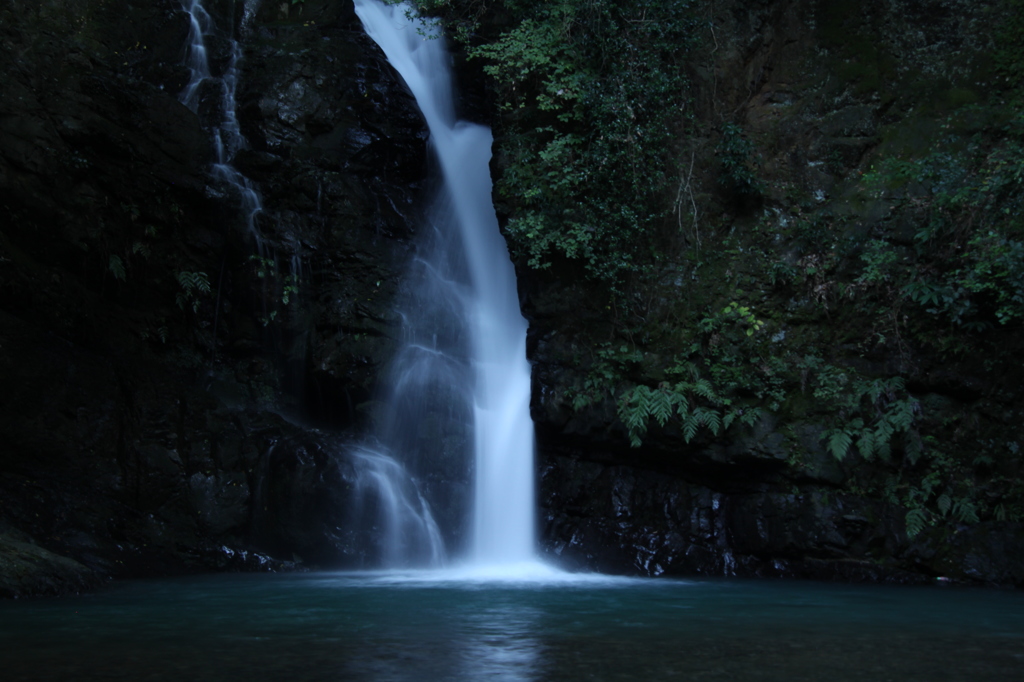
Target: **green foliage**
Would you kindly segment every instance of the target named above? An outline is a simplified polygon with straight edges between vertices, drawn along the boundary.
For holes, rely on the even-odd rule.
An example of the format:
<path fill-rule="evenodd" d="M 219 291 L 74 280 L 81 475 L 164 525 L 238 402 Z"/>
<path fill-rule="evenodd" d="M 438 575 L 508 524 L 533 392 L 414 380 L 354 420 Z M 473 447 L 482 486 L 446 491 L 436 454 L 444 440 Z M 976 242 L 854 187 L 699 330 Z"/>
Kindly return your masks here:
<path fill-rule="evenodd" d="M 603 400 L 615 386 L 623 381 L 631 366 L 640 361 L 642 355 L 624 344 L 616 346 L 606 341 L 595 352 L 596 357 L 581 385 L 570 393 L 573 409 L 578 411 Z"/>
<path fill-rule="evenodd" d="M 893 294 L 914 304 L 913 308 L 951 323 L 965 333 L 1024 322 L 1024 115 L 1018 114 L 983 132 L 969 136 L 951 133 L 930 152 L 920 157 L 893 156 L 880 160 L 863 179 L 864 187 L 877 196 L 896 196 L 896 205 L 917 224 L 912 259 L 903 263 L 883 239 L 871 241 L 861 257 L 866 266 L 858 281 L 859 285 L 892 288 Z M 943 127 L 955 130 L 959 116 L 983 116 L 987 110 L 978 109 L 949 117 Z"/>
<path fill-rule="evenodd" d="M 731 399 L 719 395 L 710 381 L 697 375 L 697 367 L 687 364 L 685 368 L 676 368 L 691 374 L 691 381 L 663 382 L 655 388 L 640 385 L 620 395 L 617 405 L 619 419 L 627 426 L 631 447 L 640 447 L 651 418 L 664 428 L 672 418 L 678 418 L 684 441 L 688 444 L 703 427 L 716 436 L 736 422 L 751 426 L 761 417 L 760 409 L 734 407 Z"/>
<path fill-rule="evenodd" d="M 993 230 L 968 240 L 969 254 L 963 267 L 950 273 L 952 280 L 966 291 L 988 303 L 998 323 L 1002 325 L 1024 318 L 1024 242 L 1004 237 Z"/>
<path fill-rule="evenodd" d="M 1014 94 L 1014 100 L 1018 105 L 1024 98 L 1024 0 L 1003 0 L 1002 5 L 1001 30 L 996 33 L 996 49 L 994 54 L 999 85 Z"/>
<path fill-rule="evenodd" d="M 114 279 L 120 282 L 126 282 L 130 274 L 143 272 L 138 266 L 141 261 L 148 260 L 152 254 L 152 240 L 157 236 L 157 228 L 143 216 L 143 209 L 134 202 L 121 202 L 111 207 L 113 221 L 125 228 L 128 234 L 116 239 L 108 239 L 106 245 L 110 252 L 106 262 L 106 269 Z"/>
<path fill-rule="evenodd" d="M 856 280 L 857 284 L 872 286 L 886 284 L 892 277 L 893 265 L 897 262 L 898 256 L 889 243 L 883 240 L 875 240 L 869 241 L 861 258 L 865 265 L 863 272 Z"/>
<path fill-rule="evenodd" d="M 511 216 L 506 231 L 514 254 L 539 270 L 566 261 L 580 265 L 586 276 L 616 290 L 651 264 L 672 204 L 667 196 L 678 175 L 673 147 L 683 127 L 687 100 L 686 57 L 697 33 L 692 0 L 556 0 L 540 3 L 505 0 L 483 3 L 468 0 L 420 0 L 422 10 L 441 13 L 447 25 L 468 41 L 467 52 L 472 59 L 482 60 L 504 115 L 496 150 L 504 168 L 495 185 L 500 207 Z M 493 36 L 475 22 L 484 10 L 501 18 L 506 29 Z"/>
<path fill-rule="evenodd" d="M 414 6 L 418 15 L 429 23 L 431 19 L 437 23 L 443 22 L 446 34 L 465 44 L 479 40 L 479 35 L 482 28 L 481 19 L 488 13 L 503 4 L 489 0 L 383 0 L 388 4 L 407 2 Z M 425 32 L 429 38 L 439 35 L 431 25 Z"/>
<path fill-rule="evenodd" d="M 123 282 L 126 278 L 126 271 L 124 263 L 120 257 L 116 255 L 110 255 L 108 269 L 116 279 Z"/>
<path fill-rule="evenodd" d="M 921 459 L 925 465 L 916 483 L 898 484 L 899 479 L 908 475 L 906 470 L 888 480 L 888 497 L 890 502 L 903 505 L 908 508 L 905 518 L 907 536 L 912 539 L 927 527 L 936 525 L 940 520 L 961 524 L 972 524 L 980 522 L 984 504 L 978 497 L 973 472 L 936 447 L 932 441 L 926 458 Z M 988 512 L 994 518 L 1008 518 L 1005 506 L 1001 503 L 992 507 Z M 902 496 L 896 494 L 901 488 L 904 492 Z"/>
<path fill-rule="evenodd" d="M 851 372 L 826 363 L 816 356 L 807 355 L 797 365 L 802 372 L 804 386 L 811 385 L 819 408 L 833 414 L 836 425 L 824 432 L 822 439 L 833 458 L 842 461 L 854 448 L 864 460 L 872 460 L 877 457 L 885 461 L 890 460 L 894 443 L 901 440 L 908 460 L 913 465 L 921 455 L 921 448 L 913 433 L 916 417 L 920 412 L 919 403 L 907 394 L 904 381 L 898 377 L 886 379 L 867 379 L 855 376 Z"/>
<path fill-rule="evenodd" d="M 908 538 L 912 538 L 919 534 L 930 524 L 930 520 L 928 512 L 923 508 L 918 507 L 908 511 L 905 517 L 905 525 Z"/>
<path fill-rule="evenodd" d="M 762 330 L 764 326 L 764 321 L 757 319 L 749 307 L 739 305 L 736 301 L 732 301 L 727 307 L 722 310 L 722 315 L 726 318 L 730 318 L 736 322 L 745 329 L 745 334 L 749 337 Z"/>
<path fill-rule="evenodd" d="M 207 295 L 212 291 L 206 273 L 199 272 L 180 271 L 176 277 L 180 290 L 176 296 L 176 303 L 181 310 L 191 309 L 193 313 L 197 313 L 201 304 L 202 296 Z"/>
<path fill-rule="evenodd" d="M 278 319 L 279 312 L 278 305 L 287 306 L 296 299 L 300 291 L 298 275 L 293 274 L 281 275 L 277 263 L 272 259 L 256 255 L 250 255 L 249 260 L 252 265 L 254 275 L 263 283 L 263 297 L 268 309 L 260 318 L 262 325 L 267 326 Z"/>
<path fill-rule="evenodd" d="M 763 192 L 763 184 L 757 176 L 757 165 L 754 144 L 744 136 L 741 128 L 737 124 L 728 123 L 723 125 L 721 138 L 716 151 L 721 165 L 720 182 L 726 190 L 742 197 L 757 197 Z"/>
<path fill-rule="evenodd" d="M 819 406 L 835 414 L 836 426 L 824 432 L 822 439 L 833 458 L 842 461 L 854 448 L 864 460 L 872 460 L 877 457 L 885 461 L 890 461 L 894 442 L 902 438 L 908 460 L 914 464 L 920 455 L 920 448 L 915 438 L 908 438 L 915 424 L 915 417 L 920 411 L 919 403 L 906 393 L 904 381 L 899 377 L 869 380 L 850 376 L 848 372 L 824 363 L 814 356 L 806 356 L 799 366 L 806 372 L 814 372 L 814 398 L 820 402 Z"/>
<path fill-rule="evenodd" d="M 768 274 L 768 280 L 773 287 L 783 287 L 791 285 L 798 281 L 799 277 L 797 269 L 783 261 L 774 261 L 771 264 Z"/>
<path fill-rule="evenodd" d="M 161 325 L 154 328 L 145 328 L 140 331 L 140 337 L 145 341 L 152 339 L 157 339 L 163 344 L 167 343 L 169 333 L 168 329 L 165 325 Z"/>
<path fill-rule="evenodd" d="M 752 309 L 733 301 L 719 312 L 703 318 L 697 325 L 699 336 L 687 353 L 680 354 L 673 365 L 665 369 L 665 374 L 674 379 L 660 382 L 656 387 L 638 385 L 621 393 L 617 399 L 618 416 L 627 428 L 632 447 L 639 447 L 652 419 L 663 427 L 671 421 L 678 422 L 684 442 L 689 443 L 703 428 L 717 435 L 735 425 L 753 426 L 765 413 L 756 403 L 763 403 L 772 410 L 778 410 L 785 396 L 784 363 L 777 358 L 759 357 L 765 322 L 757 318 Z"/>
<path fill-rule="evenodd" d="M 284 279 L 281 295 L 281 302 L 285 305 L 289 305 L 293 297 L 297 296 L 299 292 L 299 284 L 297 275 L 289 274 Z"/>

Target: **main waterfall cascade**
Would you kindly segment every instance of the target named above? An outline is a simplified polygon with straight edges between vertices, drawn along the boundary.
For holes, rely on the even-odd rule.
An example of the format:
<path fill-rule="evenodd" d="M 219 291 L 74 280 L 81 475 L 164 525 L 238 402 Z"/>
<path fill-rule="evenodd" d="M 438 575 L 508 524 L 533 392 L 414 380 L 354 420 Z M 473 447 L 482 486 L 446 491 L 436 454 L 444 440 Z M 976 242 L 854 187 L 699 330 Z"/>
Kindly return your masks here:
<path fill-rule="evenodd" d="M 416 18 L 408 4 L 385 5 L 376 0 L 355 0 L 355 9 L 369 36 L 379 45 L 414 96 L 429 128 L 431 147 L 441 175 L 437 194 L 421 232 L 420 250 L 410 270 L 409 289 L 415 292 L 412 305 L 403 314 L 406 342 L 393 363 L 392 387 L 379 438 L 396 457 L 407 462 L 420 477 L 431 466 L 414 451 L 422 430 L 436 424 L 437 397 L 447 398 L 447 417 L 465 425 L 473 445 L 473 492 L 471 532 L 466 553 L 471 566 L 513 566 L 532 562 L 535 556 L 533 470 L 534 432 L 529 412 L 530 368 L 526 358 L 526 322 L 520 311 L 514 270 L 492 206 L 489 167 L 492 137 L 488 128 L 457 119 L 449 57 L 437 28 Z"/>

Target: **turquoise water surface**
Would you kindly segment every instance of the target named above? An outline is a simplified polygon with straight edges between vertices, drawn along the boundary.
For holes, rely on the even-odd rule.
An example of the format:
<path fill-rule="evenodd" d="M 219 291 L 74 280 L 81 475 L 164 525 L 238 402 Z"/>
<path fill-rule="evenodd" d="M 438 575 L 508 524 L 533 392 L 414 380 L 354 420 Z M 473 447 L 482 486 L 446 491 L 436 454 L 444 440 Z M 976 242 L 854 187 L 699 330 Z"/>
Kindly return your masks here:
<path fill-rule="evenodd" d="M 864 681 L 1024 680 L 1024 593 L 955 588 L 908 588 L 836 585 L 789 581 L 665 580 L 556 576 L 522 581 L 454 578 L 443 573 L 331 573 L 288 575 L 228 575 L 121 583 L 91 596 L 0 603 L 0 679 L 7 680 L 577 680 L 693 680 Z"/>

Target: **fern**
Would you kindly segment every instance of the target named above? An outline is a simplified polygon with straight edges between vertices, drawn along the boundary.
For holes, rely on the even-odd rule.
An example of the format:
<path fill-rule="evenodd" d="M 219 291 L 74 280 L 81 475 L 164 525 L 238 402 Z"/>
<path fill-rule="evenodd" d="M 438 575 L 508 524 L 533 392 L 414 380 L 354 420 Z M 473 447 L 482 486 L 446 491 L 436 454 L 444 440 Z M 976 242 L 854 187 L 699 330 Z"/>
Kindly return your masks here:
<path fill-rule="evenodd" d="M 211 288 L 206 273 L 202 272 L 196 272 L 182 271 L 177 274 L 177 280 L 181 288 L 176 297 L 176 304 L 183 310 L 190 306 L 193 312 L 197 314 L 200 304 L 199 294 L 210 294 Z"/>
<path fill-rule="evenodd" d="M 894 430 L 888 422 L 883 420 L 876 426 L 874 434 L 875 452 L 884 460 L 888 461 L 891 456 L 891 440 Z"/>
<path fill-rule="evenodd" d="M 122 259 L 116 255 L 111 255 L 109 259 L 109 263 L 108 267 L 110 271 L 116 279 L 123 282 L 126 278 L 126 270 Z"/>
<path fill-rule="evenodd" d="M 916 401 L 907 399 L 895 401 L 891 405 L 887 415 L 888 420 L 896 431 L 905 432 L 910 430 L 913 425 L 914 417 L 917 406 Z"/>
<path fill-rule="evenodd" d="M 700 423 L 708 428 L 714 435 L 718 435 L 722 426 L 722 420 L 720 412 L 714 409 L 702 407 L 697 407 L 694 412 L 697 416 Z"/>
<path fill-rule="evenodd" d="M 685 399 L 674 402 L 679 419 L 684 422 L 690 417 L 691 411 L 689 400 Z"/>
<path fill-rule="evenodd" d="M 646 393 L 649 389 L 645 386 L 638 386 L 628 393 L 621 395 L 617 405 L 617 413 L 621 421 L 627 426 L 631 447 L 639 447 L 642 435 L 646 432 L 648 415 L 648 402 Z"/>
<path fill-rule="evenodd" d="M 825 437 L 828 443 L 828 448 L 834 458 L 841 461 L 845 458 L 853 441 L 852 436 L 846 431 L 838 428 L 830 430 L 825 433 Z"/>
<path fill-rule="evenodd" d="M 728 412 L 722 417 L 722 429 L 728 430 L 731 425 L 737 417 L 739 413 L 736 409 L 733 409 Z"/>
<path fill-rule="evenodd" d="M 978 523 L 980 519 L 977 513 L 977 508 L 975 504 L 966 498 L 958 499 L 953 508 L 953 515 L 960 523 Z"/>
<path fill-rule="evenodd" d="M 660 426 L 664 427 L 672 415 L 674 410 L 674 404 L 671 398 L 671 393 L 664 387 L 657 390 L 651 391 L 648 404 L 648 414 L 658 422 Z"/>
<path fill-rule="evenodd" d="M 756 407 L 752 408 L 743 409 L 740 418 L 741 423 L 747 426 L 752 426 L 760 420 L 765 412 L 760 408 Z"/>
<path fill-rule="evenodd" d="M 862 396 L 866 398 L 872 404 L 877 403 L 884 391 L 884 384 L 881 380 L 877 380 L 867 383 L 866 387 L 864 388 Z"/>
<path fill-rule="evenodd" d="M 684 440 L 687 444 L 694 438 L 701 425 L 700 419 L 695 409 L 695 411 L 686 415 L 683 422 L 683 430 Z"/>
<path fill-rule="evenodd" d="M 868 460 L 872 459 L 876 451 L 876 446 L 875 433 L 868 429 L 861 430 L 861 432 L 856 444 L 858 450 L 861 456 Z"/>
<path fill-rule="evenodd" d="M 857 450 L 864 459 L 869 461 L 877 457 L 888 462 L 891 458 L 894 440 L 897 434 L 908 434 L 905 440 L 908 461 L 915 463 L 922 455 L 920 444 L 913 429 L 915 416 L 920 410 L 918 402 L 910 397 L 896 397 L 906 389 L 903 379 L 896 377 L 886 380 L 878 379 L 871 381 L 862 380 L 853 382 L 848 392 L 840 393 L 830 390 L 834 406 L 860 415 L 826 432 L 823 437 L 833 455 L 841 460 L 849 453 L 850 445 L 847 440 L 855 441 Z M 814 396 L 825 395 L 822 389 L 817 389 Z"/>
<path fill-rule="evenodd" d="M 689 361 L 683 361 L 678 363 L 671 368 L 665 371 L 669 376 L 687 377 L 695 382 L 699 377 L 699 371 L 696 365 Z"/>
<path fill-rule="evenodd" d="M 993 458 L 988 455 L 982 454 L 975 457 L 972 462 L 972 466 L 976 467 L 989 466 L 993 466 L 995 462 Z"/>
<path fill-rule="evenodd" d="M 692 382 L 681 381 L 677 383 L 663 382 L 656 388 L 637 386 L 621 394 L 617 403 L 617 413 L 620 420 L 626 427 L 632 447 L 639 447 L 648 427 L 649 420 L 653 419 L 662 427 L 677 418 L 682 427 L 684 441 L 688 443 L 694 439 L 701 428 L 706 428 L 717 436 L 738 421 L 748 426 L 752 425 L 760 419 L 762 412 L 757 408 L 744 409 L 730 408 L 732 400 L 719 395 L 711 381 L 696 376 L 696 368 L 690 363 L 681 363 L 673 368 L 668 374 L 681 375 L 689 374 L 694 377 Z"/>
<path fill-rule="evenodd" d="M 632 432 L 637 432 L 642 433 L 646 431 L 647 419 L 647 414 L 643 407 L 630 406 L 625 413 L 620 415 L 627 427 Z"/>
<path fill-rule="evenodd" d="M 202 272 L 193 272 L 183 271 L 178 273 L 177 278 L 180 285 L 184 290 L 189 291 L 194 290 L 201 293 L 209 293 L 211 289 L 206 273 Z"/>
<path fill-rule="evenodd" d="M 691 389 L 697 396 L 702 397 L 714 404 L 719 404 L 720 400 L 710 382 L 706 379 L 700 378 L 691 385 Z"/>
<path fill-rule="evenodd" d="M 916 433 L 911 433 L 909 438 L 906 439 L 906 456 L 911 465 L 915 465 L 917 463 L 924 451 L 921 440 Z"/>
<path fill-rule="evenodd" d="M 938 498 L 936 502 L 938 508 L 942 515 L 947 516 L 952 506 L 952 501 L 950 497 L 946 494 L 941 494 Z"/>
<path fill-rule="evenodd" d="M 906 513 L 905 520 L 906 530 L 908 538 L 912 538 L 918 535 L 928 524 L 928 516 L 926 511 L 922 508 L 915 508 Z"/>

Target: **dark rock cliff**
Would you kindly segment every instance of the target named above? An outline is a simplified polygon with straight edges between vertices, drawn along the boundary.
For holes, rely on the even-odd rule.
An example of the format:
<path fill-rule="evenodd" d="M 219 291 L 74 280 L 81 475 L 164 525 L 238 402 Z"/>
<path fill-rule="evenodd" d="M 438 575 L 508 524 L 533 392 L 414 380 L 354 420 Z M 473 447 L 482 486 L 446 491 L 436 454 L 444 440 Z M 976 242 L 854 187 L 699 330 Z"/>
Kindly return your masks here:
<path fill-rule="evenodd" d="M 235 162 L 259 187 L 266 208 L 257 218 L 266 245 L 260 256 L 240 220 L 237 199 L 210 176 L 211 141 L 199 118 L 176 100 L 189 75 L 182 65 L 189 17 L 176 0 L 118 3 L 69 1 L 0 5 L 1 62 L 6 75 L 0 100 L 0 299 L 0 595 L 52 593 L 94 585 L 99 578 L 213 569 L 258 570 L 287 565 L 359 564 L 364 544 L 338 532 L 348 511 L 344 495 L 353 475 L 341 441 L 310 429 L 320 423 L 337 432 L 361 423 L 379 369 L 389 355 L 397 324 L 390 309 L 405 253 L 415 190 L 425 171 L 425 136 L 417 111 L 346 3 L 307 2 L 300 8 L 268 6 L 246 26 L 246 53 L 238 116 L 251 146 Z M 241 31 L 245 2 L 208 3 L 225 31 Z M 210 290 L 191 289 L 182 274 L 202 274 Z"/>
<path fill-rule="evenodd" d="M 577 565 L 603 570 L 919 581 L 938 578 L 1021 586 L 1024 530 L 1008 509 L 1021 464 L 1017 453 L 1021 413 L 1019 324 L 984 323 L 985 333 L 973 336 L 927 314 L 897 290 L 891 270 L 865 271 L 875 249 L 897 264 L 911 261 L 931 218 L 920 208 L 943 190 L 934 177 L 865 190 L 865 179 L 881 167 L 931 153 L 955 158 L 963 138 L 992 155 L 1006 132 L 1001 123 L 1015 114 L 1002 78 L 992 66 L 1008 4 L 947 1 L 824 2 L 782 1 L 701 3 L 706 34 L 692 64 L 695 132 L 681 140 L 682 170 L 673 225 L 677 247 L 632 294 L 630 310 L 586 293 L 588 284 L 554 270 L 522 272 L 534 370 L 534 411 L 542 463 L 540 473 L 547 552 Z M 829 402 L 828 372 L 838 385 L 860 375 L 866 384 L 901 376 L 914 416 L 913 438 L 941 453 L 927 466 L 910 438 L 886 463 L 867 448 L 862 460 L 851 446 L 845 459 L 832 452 L 828 434 L 850 426 L 857 409 Z M 686 435 L 676 418 L 659 426 L 652 417 L 639 447 L 630 448 L 624 418 L 630 388 L 641 384 L 670 395 L 680 376 L 673 365 L 699 376 L 741 405 L 766 411 L 754 425 Z M 756 186 L 741 194 L 723 182 L 727 131 L 742 131 L 743 166 Z M 978 507 L 958 518 L 951 511 L 955 490 Z M 943 266 L 921 260 L 919 278 Z M 944 339 L 954 336 L 961 345 L 951 354 Z M 974 217 L 961 217 L 964 231 Z"/>
<path fill-rule="evenodd" d="M 256 219 L 267 249 L 260 254 L 239 217 L 238 197 L 212 179 L 210 130 L 176 98 L 189 76 L 182 63 L 189 19 L 177 0 L 52 0 L 34 3 L 0 1 L 0 210 L 0 597 L 90 589 L 106 577 L 362 564 L 371 543 L 346 526 L 353 472 L 345 450 L 347 435 L 365 424 L 378 378 L 399 330 L 393 311 L 425 169 L 425 133 L 411 101 L 345 2 L 259 3 L 225 0 L 208 3 L 224 29 L 243 36 L 245 55 L 238 99 L 240 124 L 249 144 L 234 163 L 259 188 L 265 208 Z M 1021 524 L 989 517 L 972 524 L 940 523 L 908 539 L 903 502 L 850 489 L 850 462 L 838 463 L 821 441 L 827 418 L 797 398 L 742 433 L 684 441 L 677 425 L 651 428 L 641 448 L 632 450 L 612 396 L 575 410 L 571 395 L 594 369 L 599 344 L 617 347 L 636 320 L 619 318 L 583 284 L 523 269 L 524 310 L 530 319 L 544 553 L 569 567 L 649 574 L 703 573 L 916 581 L 942 576 L 1006 585 L 1024 583 Z M 744 236 L 846 210 L 855 229 L 896 229 L 892 199 L 866 203 L 844 194 L 887 140 L 917 135 L 927 144 L 932 118 L 912 116 L 926 99 L 933 112 L 968 97 L 966 84 L 984 71 L 988 5 L 950 0 L 842 3 L 767 1 L 706 3 L 711 33 L 693 69 L 697 115 L 711 126 L 737 119 L 756 142 L 769 190 L 750 206 L 716 186 L 715 134 L 696 135 L 680 153 L 692 158 L 690 198 L 708 219 L 681 232 L 680 240 L 728 255 L 714 270 L 673 270 L 646 293 L 646 318 L 662 326 L 640 339 L 641 361 L 628 360 L 631 383 L 660 382 L 659 358 L 687 337 L 675 327 L 739 290 L 756 291 Z M 896 364 L 912 378 L 914 394 L 952 421 L 953 412 L 983 414 L 989 438 L 1014 443 L 1020 411 L 1019 368 L 981 369 L 971 362 L 945 363 L 936 354 L 893 337 L 861 358 L 842 331 L 871 324 L 844 316 L 813 234 L 780 238 L 783 265 L 801 273 L 800 285 L 765 292 L 775 336 L 826 347 L 829 360 L 886 376 Z M 470 105 L 483 110 L 488 95 L 476 90 Z M 201 273 L 210 291 L 188 285 Z M 935 434 L 960 437 L 957 425 Z M 995 344 L 1018 344 L 1005 334 Z"/>

